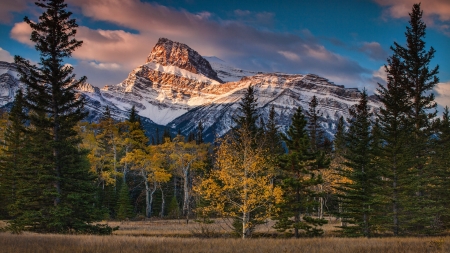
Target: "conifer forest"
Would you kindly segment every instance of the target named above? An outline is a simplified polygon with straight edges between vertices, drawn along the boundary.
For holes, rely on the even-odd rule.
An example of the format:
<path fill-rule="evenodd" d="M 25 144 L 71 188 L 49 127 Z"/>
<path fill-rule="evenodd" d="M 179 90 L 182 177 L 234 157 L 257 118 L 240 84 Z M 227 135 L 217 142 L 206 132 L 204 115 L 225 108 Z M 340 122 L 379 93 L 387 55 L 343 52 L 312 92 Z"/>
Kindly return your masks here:
<path fill-rule="evenodd" d="M 426 29 L 420 4 L 413 4 L 409 14 L 409 22 L 402 41 L 392 43 L 390 54 L 384 67 L 387 83 L 378 85 L 375 95 L 382 106 L 372 110 L 368 105 L 369 93 L 363 89 L 358 103 L 351 108 L 347 119 L 340 118 L 334 137 L 327 134 L 322 127 L 321 109 L 314 95 L 306 108 L 298 107 L 286 132 L 279 129 L 277 116 L 272 106 L 269 117 L 263 117 L 255 110 L 258 99 L 252 86 L 248 87 L 239 103 L 238 113 L 233 116 L 233 127 L 223 136 L 217 136 L 212 144 L 204 141 L 202 121 L 198 122 L 197 130 L 184 137 L 161 127 L 152 132 L 145 130 L 136 109 L 132 107 L 126 120 L 118 121 L 108 107 L 103 108 L 99 122 L 87 122 L 84 97 L 77 95 L 75 89 L 86 81 L 86 77 L 75 77 L 72 66 L 65 63 L 84 43 L 76 38 L 78 25 L 63 0 L 48 0 L 35 3 L 43 10 L 38 23 L 24 17 L 32 32 L 30 37 L 40 55 L 40 62 L 34 63 L 17 55 L 14 59 L 26 89 L 17 92 L 12 108 L 0 112 L 0 219 L 5 221 L 4 231 L 15 233 L 99 234 L 108 235 L 119 229 L 101 221 L 130 221 L 157 219 L 177 219 L 182 224 L 196 223 L 209 224 L 219 219 L 227 219 L 233 235 L 242 238 L 252 238 L 258 226 L 272 221 L 272 229 L 282 238 L 323 237 L 323 226 L 333 220 L 339 221 L 334 225 L 338 237 L 405 237 L 446 236 L 450 230 L 450 108 L 438 113 L 433 89 L 439 82 L 439 66 L 430 63 L 438 52 L 425 41 Z"/>

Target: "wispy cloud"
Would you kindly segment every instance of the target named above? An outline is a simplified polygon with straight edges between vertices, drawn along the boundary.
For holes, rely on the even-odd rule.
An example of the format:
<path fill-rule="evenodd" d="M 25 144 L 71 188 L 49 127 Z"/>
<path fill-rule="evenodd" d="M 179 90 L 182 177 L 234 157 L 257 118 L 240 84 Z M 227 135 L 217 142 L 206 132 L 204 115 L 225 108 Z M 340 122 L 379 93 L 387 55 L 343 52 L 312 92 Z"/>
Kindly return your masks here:
<path fill-rule="evenodd" d="M 10 23 L 12 20 L 14 11 L 15 12 L 20 12 L 26 9 L 29 4 L 33 4 L 31 3 L 35 1 L 29 0 L 13 0 L 15 1 L 10 0 L 6 0 L 4 1 L 0 1 L 0 23 Z"/>
<path fill-rule="evenodd" d="M 376 60 L 386 60 L 388 56 L 388 54 L 381 46 L 378 42 L 363 42 L 361 46 L 359 48 L 358 46 L 358 51 L 362 52 L 369 56 L 371 59 Z"/>
<path fill-rule="evenodd" d="M 416 3 L 421 2 L 421 8 L 424 14 L 424 19 L 427 24 L 428 25 L 440 31 L 450 37 L 450 0 L 428 0 L 424 1 L 410 0 L 373 0 L 381 6 L 386 7 L 385 14 L 386 16 L 394 18 L 409 18 L 408 13 L 411 12 L 412 6 Z"/>
<path fill-rule="evenodd" d="M 251 25 L 249 21 L 264 24 L 270 24 L 274 16 L 270 13 L 254 13 L 244 10 L 234 11 L 235 19 L 230 20 L 214 19 L 212 13 L 206 12 L 193 13 L 164 6 L 154 3 L 143 2 L 136 0 L 68 0 L 69 7 L 92 20 L 111 23 L 136 32 L 129 32 L 121 30 L 108 30 L 92 29 L 82 25 L 78 30 L 77 39 L 85 41 L 83 46 L 75 51 L 73 55 L 76 59 L 82 60 L 85 69 L 93 62 L 96 66 L 89 66 L 98 70 L 114 72 L 118 70 L 112 67 L 116 64 L 121 66 L 128 71 L 143 63 L 160 36 L 187 44 L 203 55 L 216 56 L 238 67 L 252 70 L 269 71 L 279 71 L 289 73 L 314 73 L 328 78 L 332 81 L 349 86 L 356 86 L 363 81 L 362 75 L 367 75 L 372 72 L 364 68 L 355 61 L 330 51 L 326 48 L 309 32 L 304 32 L 299 35 L 288 33 L 273 32 L 266 29 L 260 29 L 255 25 Z M 25 23 L 16 23 L 11 32 L 11 37 L 23 43 L 30 45 L 29 37 L 30 31 Z"/>
<path fill-rule="evenodd" d="M 14 61 L 14 57 L 7 51 L 3 49 L 0 46 L 0 61 L 11 62 L 13 62 Z"/>
<path fill-rule="evenodd" d="M 436 102 L 443 107 L 448 106 L 450 107 L 450 81 L 448 82 L 440 83 L 435 87 L 436 97 Z"/>

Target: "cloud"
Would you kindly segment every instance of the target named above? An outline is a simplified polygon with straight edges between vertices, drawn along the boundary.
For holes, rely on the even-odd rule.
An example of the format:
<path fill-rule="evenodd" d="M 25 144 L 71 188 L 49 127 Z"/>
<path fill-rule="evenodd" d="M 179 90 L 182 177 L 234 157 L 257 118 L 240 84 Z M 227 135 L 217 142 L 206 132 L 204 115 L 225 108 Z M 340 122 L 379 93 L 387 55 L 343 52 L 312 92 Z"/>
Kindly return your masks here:
<path fill-rule="evenodd" d="M 7 51 L 3 49 L 0 46 L 0 61 L 11 62 L 13 62 L 14 61 L 14 57 Z"/>
<path fill-rule="evenodd" d="M 118 65 L 123 70 L 128 72 L 145 62 L 146 58 L 160 37 L 164 37 L 187 44 L 202 55 L 216 56 L 238 67 L 251 70 L 271 72 L 278 71 L 288 73 L 314 73 L 328 78 L 332 81 L 349 86 L 361 84 L 364 80 L 360 75 L 372 73 L 356 62 L 326 49 L 311 33 L 305 31 L 298 35 L 289 33 L 273 32 L 258 27 L 246 21 L 247 17 L 255 17 L 263 23 L 274 16 L 269 13 L 255 13 L 243 10 L 234 11 L 234 16 L 241 16 L 241 20 L 237 19 L 231 20 L 212 19 L 213 14 L 207 12 L 193 13 L 164 6 L 154 3 L 143 2 L 136 0 L 67 0 L 70 8 L 95 21 L 108 22 L 133 31 L 92 29 L 85 26 L 79 26 L 76 38 L 84 41 L 83 46 L 73 53 L 74 58 L 83 61 L 83 68 L 88 68 L 105 71 L 118 70 Z M 11 32 L 11 37 L 25 44 L 33 45 L 29 40 L 30 30 L 24 22 L 15 24 Z"/>
<path fill-rule="evenodd" d="M 388 54 L 381 46 L 378 42 L 363 42 L 362 46 L 359 47 L 358 50 L 359 51 L 364 53 L 374 60 L 386 60 L 388 56 Z"/>
<path fill-rule="evenodd" d="M 110 64 L 99 63 L 95 63 L 87 61 L 79 61 L 74 68 L 74 72 L 79 79 L 82 75 L 88 77 L 87 82 L 93 85 L 98 87 L 102 87 L 106 85 L 113 85 L 118 83 L 126 78 L 130 70 L 123 68 L 110 68 L 106 67 Z"/>
<path fill-rule="evenodd" d="M 119 64 L 115 63 L 103 63 L 89 62 L 89 65 L 95 68 L 105 70 L 116 70 L 121 68 L 121 66 Z"/>
<path fill-rule="evenodd" d="M 435 90 L 436 94 L 436 102 L 443 107 L 448 106 L 450 107 L 450 81 L 446 82 L 437 84 L 434 90 Z"/>
<path fill-rule="evenodd" d="M 427 0 L 421 2 L 421 8 L 423 11 L 424 19 L 427 24 L 437 29 L 450 37 L 450 31 L 449 27 L 450 21 L 450 1 L 446 0 Z M 408 12 L 411 12 L 413 4 L 420 2 L 416 0 L 373 0 L 381 6 L 386 7 L 385 15 L 387 15 L 393 18 L 409 18 Z"/>
<path fill-rule="evenodd" d="M 293 61 L 299 61 L 300 59 L 300 57 L 295 53 L 287 51 L 278 51 L 278 53 L 282 55 L 287 59 Z"/>
<path fill-rule="evenodd" d="M 15 1 L 10 0 L 6 0 L 4 1 L 0 1 L 0 23 L 9 23 L 12 21 L 13 17 L 13 12 L 20 12 L 26 9 L 28 4 L 29 4 L 35 1 L 29 0 L 13 0 Z"/>
<path fill-rule="evenodd" d="M 24 22 L 20 22 L 15 24 L 10 32 L 10 37 L 22 43 L 30 46 L 34 46 L 34 41 L 33 43 L 30 39 L 30 37 L 32 30 L 28 24 Z"/>
<path fill-rule="evenodd" d="M 259 28 L 269 28 L 273 27 L 275 14 L 270 12 L 254 12 L 247 10 L 242 10 L 238 9 L 234 11 L 234 17 L 237 22 L 240 22 L 250 26 L 253 26 Z"/>
<path fill-rule="evenodd" d="M 382 84 L 387 82 L 387 75 L 384 64 L 383 66 L 380 66 L 380 68 L 378 70 L 374 71 L 372 75 L 373 75 L 374 78 L 382 80 L 383 81 L 379 83 L 383 83 Z"/>

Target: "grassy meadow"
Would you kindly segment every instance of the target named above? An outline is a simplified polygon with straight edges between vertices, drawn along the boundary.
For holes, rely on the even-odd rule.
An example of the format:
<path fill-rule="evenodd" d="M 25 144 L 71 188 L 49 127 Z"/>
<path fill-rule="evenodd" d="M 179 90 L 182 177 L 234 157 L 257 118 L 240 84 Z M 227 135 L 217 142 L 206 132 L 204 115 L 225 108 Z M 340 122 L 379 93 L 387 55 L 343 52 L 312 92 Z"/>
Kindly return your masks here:
<path fill-rule="evenodd" d="M 38 252 L 109 252 L 119 252 L 123 253 L 132 252 L 213 252 L 217 253 L 226 252 L 317 252 L 359 252 L 363 253 L 388 252 L 396 253 L 450 252 L 450 237 L 397 238 L 374 238 L 370 239 L 360 238 L 339 238 L 334 236 L 337 222 L 333 222 L 324 227 L 325 233 L 323 238 L 307 238 L 295 239 L 269 238 L 278 234 L 270 228 L 272 224 L 262 225 L 255 231 L 255 235 L 266 236 L 262 238 L 255 238 L 243 240 L 239 238 L 231 238 L 225 220 L 219 220 L 212 224 L 204 225 L 191 221 L 188 225 L 182 220 L 150 220 L 146 221 L 109 222 L 107 223 L 112 226 L 120 226 L 119 230 L 115 231 L 113 236 L 75 235 L 64 235 L 25 233 L 17 236 L 6 232 L 0 233 L 0 252 L 21 252 L 25 253 Z M 221 237 L 219 238 L 204 238 L 205 234 Z M 6 224 L 2 222 L 0 226 Z"/>

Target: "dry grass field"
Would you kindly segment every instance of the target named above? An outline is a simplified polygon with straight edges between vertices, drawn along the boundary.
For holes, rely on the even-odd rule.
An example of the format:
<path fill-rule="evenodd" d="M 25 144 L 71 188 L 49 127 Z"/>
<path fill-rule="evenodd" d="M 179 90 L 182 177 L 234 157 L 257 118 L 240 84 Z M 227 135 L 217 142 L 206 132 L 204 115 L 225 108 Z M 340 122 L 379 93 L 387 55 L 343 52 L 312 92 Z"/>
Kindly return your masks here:
<path fill-rule="evenodd" d="M 120 230 L 114 231 L 114 235 L 144 236 L 169 237 L 206 237 L 210 236 L 217 237 L 230 237 L 232 229 L 231 229 L 230 224 L 231 220 L 223 219 L 215 219 L 213 224 L 205 224 L 196 222 L 191 220 L 187 225 L 185 220 L 154 220 L 144 221 L 106 222 L 109 226 L 114 227 L 119 226 Z M 256 236 L 271 237 L 281 234 L 271 227 L 274 225 L 274 221 L 268 221 L 267 224 L 258 225 L 254 233 Z M 324 236 L 328 237 L 336 235 L 336 227 L 340 224 L 332 218 L 329 223 L 323 226 L 324 232 Z"/>
<path fill-rule="evenodd" d="M 333 237 L 333 230 L 336 223 L 325 225 L 325 238 L 306 239 L 256 238 L 243 240 L 238 238 L 199 238 L 197 233 L 203 229 L 223 236 L 229 234 L 224 220 L 219 220 L 205 228 L 201 224 L 194 222 L 187 224 L 180 220 L 151 220 L 153 221 L 123 222 L 107 222 L 112 226 L 120 226 L 119 230 L 115 231 L 113 236 L 73 235 L 59 235 L 26 233 L 19 235 L 14 235 L 5 232 L 0 234 L 0 252 L 19 252 L 23 253 L 40 252 L 105 252 L 112 253 L 119 252 L 123 253 L 134 252 L 182 252 L 191 253 L 212 252 L 216 253 L 229 252 L 319 252 L 327 253 L 350 252 L 372 253 L 384 252 L 401 253 L 450 252 L 450 237 L 408 238 L 378 238 L 368 239 L 360 238 L 354 239 Z M 276 232 L 270 228 L 272 224 L 268 223 L 259 227 L 256 232 L 268 236 Z M 0 226 L 5 224 L 0 222 Z"/>
<path fill-rule="evenodd" d="M 369 253 L 415 253 L 438 252 L 450 252 L 450 243 L 448 238 L 400 238 L 366 239 L 325 238 L 311 239 L 271 239 L 267 238 L 253 239 L 210 239 L 188 238 L 156 237 L 105 236 L 69 235 L 26 234 L 18 235 L 13 235 L 5 233 L 0 233 L 0 252 L 40 253 L 67 252 L 79 253 L 83 252 L 112 253 L 119 252 L 123 253 L 134 252 L 180 252 L 193 253 L 212 252 L 216 253 L 229 252 L 294 252 L 323 253 L 337 253 L 341 252 L 350 253 L 354 252 Z"/>

